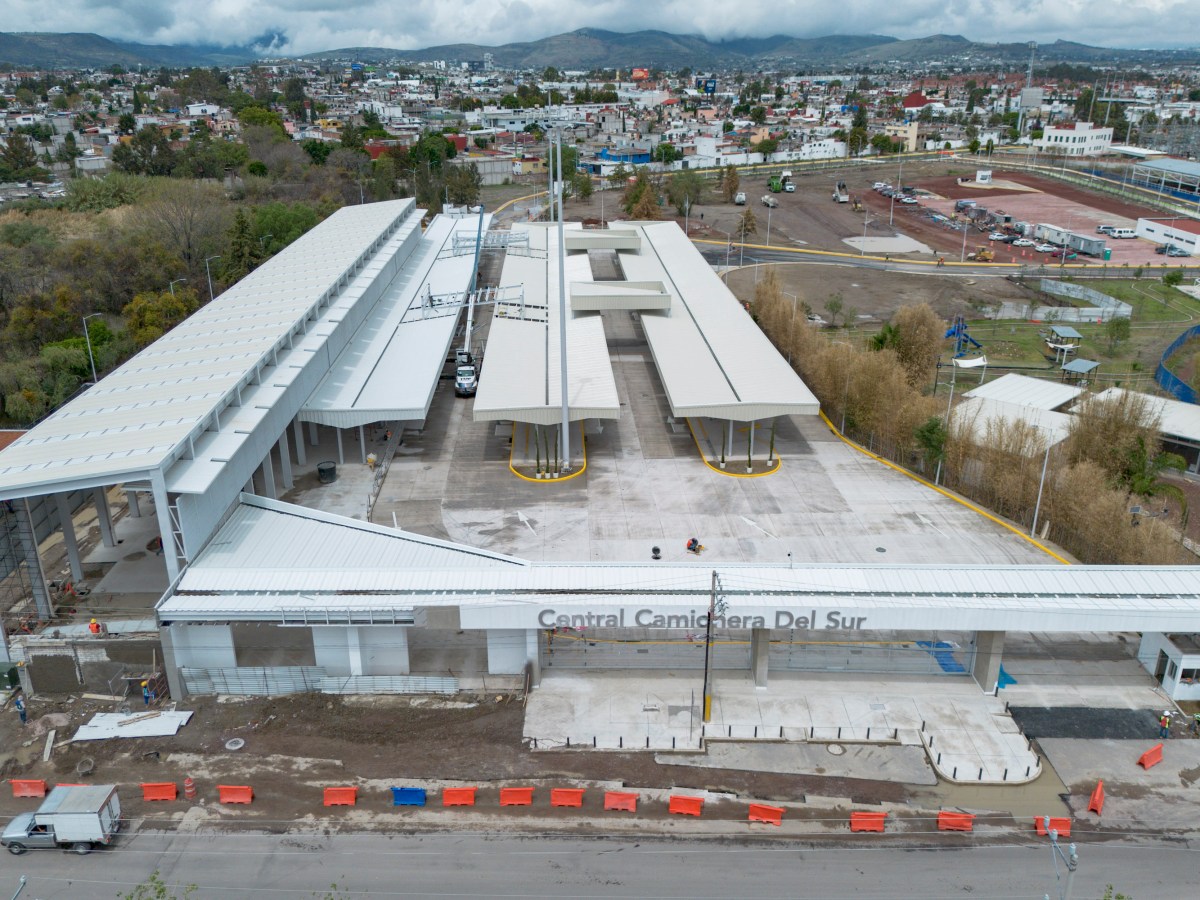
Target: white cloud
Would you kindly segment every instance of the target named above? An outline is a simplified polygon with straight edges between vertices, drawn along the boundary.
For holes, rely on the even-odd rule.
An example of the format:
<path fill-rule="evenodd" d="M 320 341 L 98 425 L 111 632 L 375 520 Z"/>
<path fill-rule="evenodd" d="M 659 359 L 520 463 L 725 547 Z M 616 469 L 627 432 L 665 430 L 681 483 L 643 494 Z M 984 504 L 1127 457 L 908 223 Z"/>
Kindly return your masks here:
<path fill-rule="evenodd" d="M 976 41 L 1068 40 L 1111 47 L 1159 47 L 1197 41 L 1196 33 L 1178 27 L 1196 16 L 1192 0 L 1133 0 L 1099 5 L 1092 0 L 940 0 L 861 0 L 853 4 L 808 0 L 659 0 L 597 0 L 585 4 L 554 0 L 342 0 L 86 0 L 4 0 L 3 29 L 7 31 L 95 32 L 107 37 L 149 43 L 198 43 L 244 44 L 266 33 L 284 33 L 289 52 L 307 52 L 353 46 L 388 46 L 404 49 L 463 42 L 491 45 L 536 39 L 586 26 L 622 32 L 655 29 L 679 33 L 699 33 L 711 39 L 782 34 L 805 37 L 827 34 L 885 34 L 907 39 L 937 33 L 961 34 Z"/>

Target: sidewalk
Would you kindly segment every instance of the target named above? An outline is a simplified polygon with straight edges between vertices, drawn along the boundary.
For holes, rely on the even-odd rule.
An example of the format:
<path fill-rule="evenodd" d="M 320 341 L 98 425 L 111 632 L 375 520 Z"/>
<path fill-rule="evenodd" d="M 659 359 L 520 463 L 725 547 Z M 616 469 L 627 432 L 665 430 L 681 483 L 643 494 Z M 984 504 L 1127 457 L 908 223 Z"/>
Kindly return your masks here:
<path fill-rule="evenodd" d="M 883 683 L 877 676 L 820 673 L 792 676 L 774 675 L 768 688 L 757 688 L 746 674 L 720 671 L 714 677 L 712 720 L 701 723 L 701 684 L 698 672 L 678 676 L 663 672 L 550 674 L 529 698 L 523 736 L 538 749 L 557 749 L 567 745 L 609 750 L 697 751 L 709 740 L 788 742 L 831 745 L 864 744 L 882 748 L 924 747 L 930 765 L 946 780 L 984 784 L 1023 783 L 1040 774 L 1040 762 L 999 699 L 983 693 L 970 679 L 889 676 Z M 849 777 L 878 779 L 880 753 L 851 757 L 844 762 Z"/>

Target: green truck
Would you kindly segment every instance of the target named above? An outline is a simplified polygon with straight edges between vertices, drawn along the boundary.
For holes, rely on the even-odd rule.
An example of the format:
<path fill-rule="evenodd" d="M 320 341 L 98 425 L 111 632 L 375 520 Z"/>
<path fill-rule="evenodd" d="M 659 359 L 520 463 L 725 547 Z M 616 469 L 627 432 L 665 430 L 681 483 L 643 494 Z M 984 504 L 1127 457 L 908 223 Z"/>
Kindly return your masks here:
<path fill-rule="evenodd" d="M 768 183 L 768 189 L 775 194 L 783 191 L 783 182 L 781 177 L 777 175 L 771 177 Z"/>

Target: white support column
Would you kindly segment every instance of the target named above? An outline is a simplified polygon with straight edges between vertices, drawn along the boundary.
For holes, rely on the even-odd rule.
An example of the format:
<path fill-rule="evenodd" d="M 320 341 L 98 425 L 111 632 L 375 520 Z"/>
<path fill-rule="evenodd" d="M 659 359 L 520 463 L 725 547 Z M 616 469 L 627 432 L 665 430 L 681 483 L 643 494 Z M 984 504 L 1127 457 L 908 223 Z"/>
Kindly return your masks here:
<path fill-rule="evenodd" d="M 359 627 L 347 627 L 347 641 L 350 676 L 363 676 L 363 658 Z"/>
<path fill-rule="evenodd" d="M 358 435 L 360 446 L 361 462 L 364 466 L 367 461 L 367 450 L 365 432 L 365 426 L 360 425 L 358 429 Z"/>
<path fill-rule="evenodd" d="M 243 492 L 249 494 L 256 494 L 256 491 L 254 482 L 253 475 L 252 475 L 243 488 Z"/>
<path fill-rule="evenodd" d="M 319 447 L 318 425 L 314 422 L 309 422 L 309 439 L 312 447 Z"/>
<path fill-rule="evenodd" d="M 54 495 L 58 515 L 73 581 L 78 582 L 83 580 L 82 565 L 73 520 L 67 499 L 65 494 L 60 493 Z"/>
<path fill-rule="evenodd" d="M 140 518 L 142 514 L 140 508 L 138 494 L 137 490 L 125 489 L 125 494 L 130 518 Z"/>
<path fill-rule="evenodd" d="M 726 445 L 725 456 L 727 460 L 730 460 L 732 456 L 733 432 L 733 421 L 729 420 L 727 424 L 726 435 Z"/>
<path fill-rule="evenodd" d="M 54 617 L 55 611 L 53 599 L 50 593 L 39 553 L 31 506 L 28 498 L 13 501 L 13 507 L 18 518 L 17 537 L 25 557 L 28 578 L 36 610 L 40 619 L 47 622 Z M 23 678 L 27 675 L 23 666 L 21 670 Z"/>
<path fill-rule="evenodd" d="M 752 420 L 749 424 L 749 456 L 752 461 L 753 458 L 755 433 L 756 427 L 756 421 Z"/>
<path fill-rule="evenodd" d="M 340 466 L 345 464 L 343 444 L 342 433 L 342 429 L 339 427 L 335 427 L 338 462 Z"/>
<path fill-rule="evenodd" d="M 290 490 L 294 485 L 291 457 L 290 458 L 289 439 L 286 427 L 281 434 L 278 444 L 281 467 L 282 484 L 284 488 Z"/>
<path fill-rule="evenodd" d="M 523 673 L 527 657 L 527 638 L 525 629 L 488 629 L 486 633 L 488 660 L 488 674 L 498 675 L 505 674 L 515 675 Z"/>
<path fill-rule="evenodd" d="M 260 467 L 264 488 L 263 495 L 273 500 L 278 499 L 273 464 L 273 452 L 269 449 Z"/>
<path fill-rule="evenodd" d="M 306 456 L 302 424 L 299 419 L 295 419 L 293 424 L 296 461 L 297 465 L 306 465 Z"/>
<path fill-rule="evenodd" d="M 535 687 L 540 686 L 540 642 L 542 629 L 526 629 L 526 650 L 527 662 L 531 669 L 530 686 Z"/>
<path fill-rule="evenodd" d="M 101 487 L 93 488 L 93 494 L 102 541 L 105 546 L 111 548 L 116 546 L 110 509 L 105 489 Z"/>
<path fill-rule="evenodd" d="M 166 488 L 164 474 L 160 471 L 155 471 L 151 477 L 151 483 L 163 552 L 163 556 L 166 566 L 168 581 L 172 583 L 177 579 L 180 572 L 180 549 L 176 544 L 174 530 L 170 517 L 169 499 Z"/>

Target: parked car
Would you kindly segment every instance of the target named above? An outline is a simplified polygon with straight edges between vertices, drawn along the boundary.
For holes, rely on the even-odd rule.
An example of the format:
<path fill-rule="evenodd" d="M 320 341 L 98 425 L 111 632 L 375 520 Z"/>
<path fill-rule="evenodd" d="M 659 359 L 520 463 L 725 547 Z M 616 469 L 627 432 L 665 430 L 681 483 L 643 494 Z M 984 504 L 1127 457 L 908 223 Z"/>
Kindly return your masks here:
<path fill-rule="evenodd" d="M 1034 246 L 1035 251 L 1045 253 L 1051 253 L 1057 249 L 1054 245 L 1046 243 L 1041 243 Z"/>
<path fill-rule="evenodd" d="M 1156 247 L 1154 252 L 1161 255 L 1166 254 L 1172 249 L 1173 249 L 1173 245 L 1167 244 L 1163 244 Z"/>
<path fill-rule="evenodd" d="M 770 194 L 762 196 L 761 201 L 763 205 L 772 208 L 779 206 L 778 200 Z"/>
<path fill-rule="evenodd" d="M 1018 247 L 1035 247 L 1035 241 L 1027 238 L 1018 238 L 1012 242 L 1013 246 Z"/>
<path fill-rule="evenodd" d="M 988 240 L 993 241 L 1005 241 L 1008 236 L 1001 232 L 993 232 L 988 235 Z"/>
<path fill-rule="evenodd" d="M 1188 257 L 1192 255 L 1186 250 L 1180 247 L 1172 246 L 1167 251 L 1166 255 L 1172 257 Z"/>
<path fill-rule="evenodd" d="M 1102 224 L 1097 227 L 1096 232 L 1104 234 L 1111 234 L 1112 231 L 1115 230 L 1116 226 L 1108 224 Z"/>
<path fill-rule="evenodd" d="M 1062 248 L 1058 248 L 1053 250 L 1050 255 L 1055 258 L 1076 259 L 1077 253 Z"/>
<path fill-rule="evenodd" d="M 899 199 L 901 203 L 910 205 L 914 205 L 918 203 L 917 199 L 911 196 L 903 196 Z"/>

